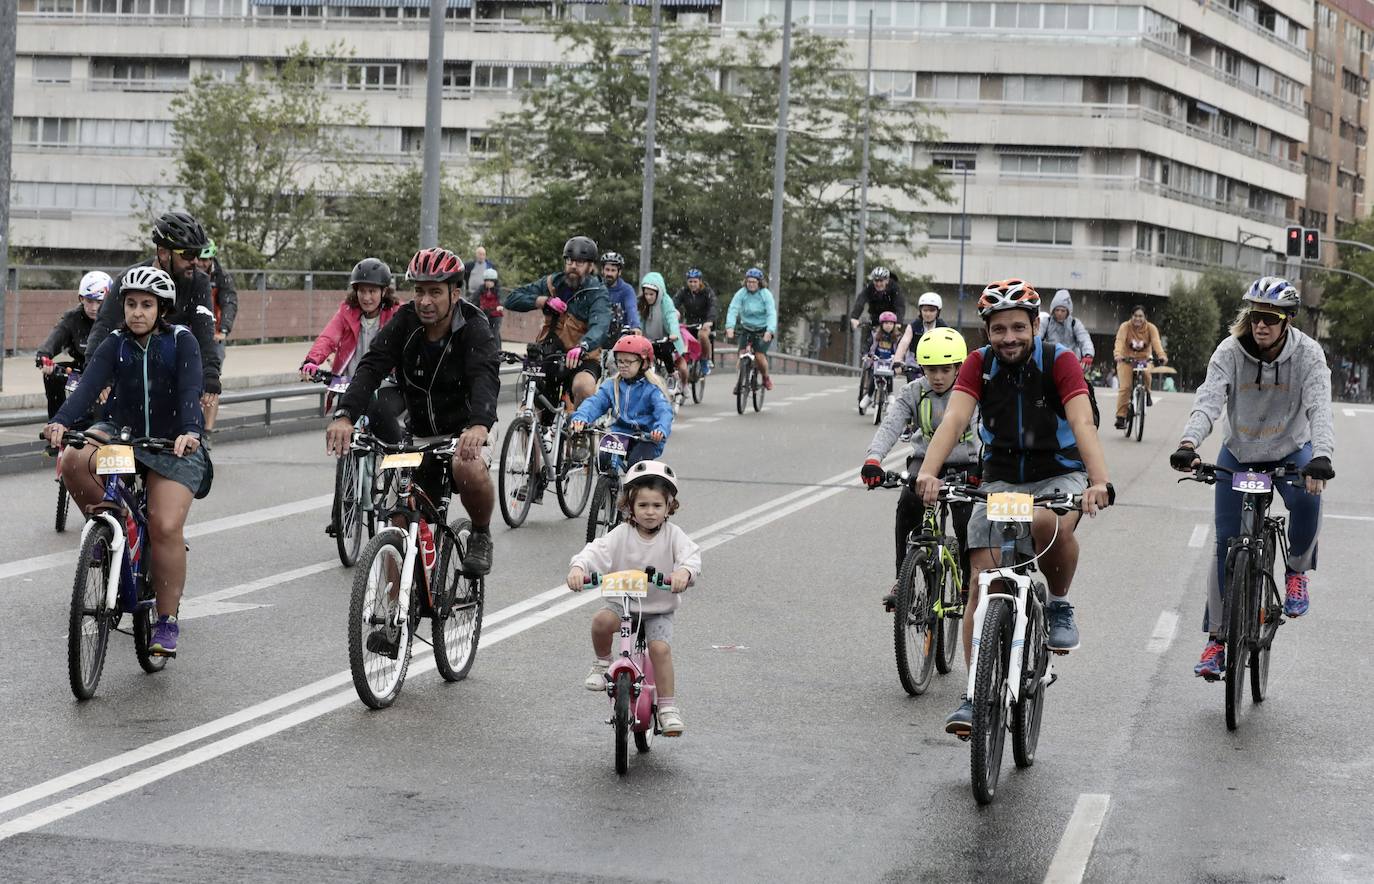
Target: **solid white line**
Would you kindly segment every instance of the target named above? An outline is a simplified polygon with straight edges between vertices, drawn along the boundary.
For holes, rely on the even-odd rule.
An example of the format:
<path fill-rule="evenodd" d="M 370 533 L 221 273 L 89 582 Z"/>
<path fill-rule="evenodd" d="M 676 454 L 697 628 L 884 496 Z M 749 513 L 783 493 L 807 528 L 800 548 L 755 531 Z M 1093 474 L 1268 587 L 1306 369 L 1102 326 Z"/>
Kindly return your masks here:
<path fill-rule="evenodd" d="M 1204 523 L 1200 523 L 1195 525 L 1189 541 L 1189 547 L 1194 548 L 1202 548 L 1208 537 L 1210 530 L 1210 526 Z"/>
<path fill-rule="evenodd" d="M 693 423 L 704 424 L 717 422 L 723 418 L 718 417 L 700 417 L 691 419 Z"/>
<path fill-rule="evenodd" d="M 1078 798 L 1075 808 L 1044 879 L 1045 884 L 1076 884 L 1083 880 L 1095 841 L 1100 831 L 1109 804 L 1110 796 L 1105 794 L 1082 794 Z"/>
<path fill-rule="evenodd" d="M 1166 610 L 1161 613 L 1158 619 L 1154 630 L 1145 648 L 1149 652 L 1159 654 L 1165 652 L 1171 644 L 1176 634 L 1179 617 L 1178 612 Z"/>
<path fill-rule="evenodd" d="M 721 412 L 714 413 L 713 417 L 728 417 L 733 416 L 737 413 L 734 411 L 723 411 Z"/>
<path fill-rule="evenodd" d="M 793 402 L 785 400 L 781 401 L 767 403 L 768 406 L 773 408 L 784 407 L 794 404 Z"/>
<path fill-rule="evenodd" d="M 1346 408 L 1342 409 L 1344 416 L 1349 417 L 1355 417 L 1356 413 L 1354 409 Z"/>

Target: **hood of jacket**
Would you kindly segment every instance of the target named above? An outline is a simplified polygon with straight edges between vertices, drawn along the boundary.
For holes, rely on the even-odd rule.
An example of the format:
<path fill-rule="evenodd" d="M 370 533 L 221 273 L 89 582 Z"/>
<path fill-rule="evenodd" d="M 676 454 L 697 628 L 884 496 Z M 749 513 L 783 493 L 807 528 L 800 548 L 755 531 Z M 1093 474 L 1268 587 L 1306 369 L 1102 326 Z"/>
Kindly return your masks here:
<path fill-rule="evenodd" d="M 1054 310 L 1060 307 L 1066 308 L 1071 316 L 1073 312 L 1073 307 L 1071 295 L 1067 290 L 1061 289 L 1056 292 L 1052 299 L 1050 311 L 1052 318 Z"/>
<path fill-rule="evenodd" d="M 646 286 L 656 287 L 660 294 L 660 299 L 667 295 L 666 284 L 661 274 L 652 270 L 644 276 L 640 283 L 640 290 Z"/>

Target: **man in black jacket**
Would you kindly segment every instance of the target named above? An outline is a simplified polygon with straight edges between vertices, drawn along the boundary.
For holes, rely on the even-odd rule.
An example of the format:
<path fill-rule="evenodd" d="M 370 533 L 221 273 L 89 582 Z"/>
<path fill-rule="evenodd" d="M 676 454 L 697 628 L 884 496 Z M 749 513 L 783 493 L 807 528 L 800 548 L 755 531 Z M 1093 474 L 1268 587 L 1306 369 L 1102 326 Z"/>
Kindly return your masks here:
<path fill-rule="evenodd" d="M 713 366 L 712 331 L 717 318 L 717 305 L 716 294 L 710 286 L 705 284 L 701 271 L 692 267 L 686 273 L 686 285 L 674 295 L 673 301 L 679 312 L 680 322 L 690 327 L 700 342 L 705 362 L 705 374 L 709 374 Z"/>
<path fill-rule="evenodd" d="M 197 268 L 208 276 L 211 282 L 211 299 L 214 318 L 214 331 L 213 340 L 222 373 L 226 352 L 225 341 L 233 326 L 238 310 L 237 292 L 232 275 L 225 271 L 218 259 L 217 244 L 210 239 L 196 261 Z M 214 429 L 218 408 L 217 400 L 213 405 L 204 407 L 205 429 L 207 433 Z"/>
<path fill-rule="evenodd" d="M 214 346 L 214 316 L 209 276 L 196 269 L 196 260 L 209 241 L 201 223 L 185 212 L 169 212 L 162 215 L 154 225 L 151 238 L 157 248 L 154 256 L 134 266 L 155 266 L 170 274 L 176 287 L 175 310 L 167 318 L 170 323 L 190 328 L 199 343 L 202 361 L 204 392 L 202 396 L 202 408 L 217 407 L 220 390 L 220 359 Z M 124 312 L 120 281 L 116 281 L 110 295 L 105 298 L 87 341 L 87 352 L 93 354 L 108 334 L 123 325 Z"/>
<path fill-rule="evenodd" d="M 405 278 L 414 284 L 415 299 L 402 307 L 380 331 L 354 371 L 349 388 L 326 431 L 328 452 L 340 456 L 349 452 L 354 421 L 366 412 L 376 389 L 393 370 L 397 372 L 409 414 L 410 429 L 416 437 L 458 435 L 459 446 L 451 461 L 452 485 L 474 525 L 462 569 L 472 575 L 485 575 L 490 571 L 493 551 L 489 527 L 496 499 L 489 471 L 491 456 L 488 432 L 495 421 L 500 384 L 498 351 L 494 335 L 480 310 L 462 298 L 463 261 L 443 247 L 420 250 L 411 260 Z M 439 497 L 428 460 L 416 476 L 433 500 Z"/>
<path fill-rule="evenodd" d="M 856 299 L 850 315 L 852 328 L 859 329 L 861 322 L 861 317 L 866 306 L 868 314 L 867 324 L 871 327 L 878 326 L 878 318 L 883 312 L 890 311 L 896 314 L 900 326 L 905 317 L 905 304 L 901 291 L 899 281 L 887 268 L 879 266 L 874 268 L 870 276 L 870 281 Z"/>

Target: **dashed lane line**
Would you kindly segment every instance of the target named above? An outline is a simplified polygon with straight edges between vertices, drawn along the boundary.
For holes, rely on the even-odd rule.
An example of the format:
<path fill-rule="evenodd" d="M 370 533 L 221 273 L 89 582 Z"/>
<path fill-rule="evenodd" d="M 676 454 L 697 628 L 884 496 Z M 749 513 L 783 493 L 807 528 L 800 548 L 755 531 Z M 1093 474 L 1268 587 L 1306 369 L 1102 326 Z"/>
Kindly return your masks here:
<path fill-rule="evenodd" d="M 1110 796 L 1105 794 L 1081 794 L 1078 798 L 1074 810 L 1044 879 L 1045 884 L 1077 884 L 1083 880 L 1096 838 L 1100 832 L 1110 801 Z"/>

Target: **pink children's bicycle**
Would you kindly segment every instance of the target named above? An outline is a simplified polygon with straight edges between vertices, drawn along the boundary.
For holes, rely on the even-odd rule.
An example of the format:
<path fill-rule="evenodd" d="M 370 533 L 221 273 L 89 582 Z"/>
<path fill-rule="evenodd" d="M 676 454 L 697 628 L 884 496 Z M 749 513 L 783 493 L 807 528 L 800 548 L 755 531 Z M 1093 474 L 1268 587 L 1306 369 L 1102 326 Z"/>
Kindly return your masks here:
<path fill-rule="evenodd" d="M 599 586 L 602 597 L 620 600 L 621 620 L 619 631 L 619 650 L 606 671 L 607 692 L 612 704 L 612 717 L 606 721 L 613 726 L 615 734 L 615 767 L 619 775 L 628 773 L 628 741 L 632 731 L 638 752 L 649 752 L 654 737 L 659 731 L 657 720 L 657 695 L 653 669 L 644 635 L 642 605 L 651 588 L 671 592 L 668 578 L 651 566 L 643 570 L 623 570 L 604 575 L 593 572 L 584 579 L 584 585 Z M 638 600 L 639 613 L 637 617 L 631 600 Z"/>

